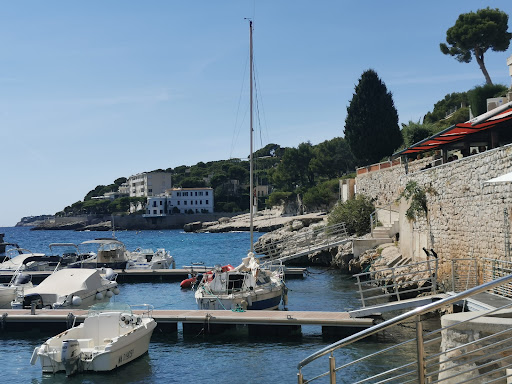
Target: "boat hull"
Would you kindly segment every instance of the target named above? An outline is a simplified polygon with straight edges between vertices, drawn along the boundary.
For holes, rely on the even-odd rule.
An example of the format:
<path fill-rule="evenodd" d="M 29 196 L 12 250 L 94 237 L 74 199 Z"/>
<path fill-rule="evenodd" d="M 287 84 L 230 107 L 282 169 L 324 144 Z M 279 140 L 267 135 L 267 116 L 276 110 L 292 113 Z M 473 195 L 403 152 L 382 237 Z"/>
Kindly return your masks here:
<path fill-rule="evenodd" d="M 7 287 L 4 286 L 0 287 L 0 308 L 2 309 L 11 308 L 11 303 L 16 297 L 16 288 L 14 287 Z"/>
<path fill-rule="evenodd" d="M 198 305 L 198 309 L 205 310 L 233 310 L 243 308 L 241 309 L 254 310 L 273 310 L 278 308 L 281 302 L 282 294 L 280 288 L 272 291 L 241 296 L 231 295 L 210 295 L 206 294 L 195 298 Z"/>

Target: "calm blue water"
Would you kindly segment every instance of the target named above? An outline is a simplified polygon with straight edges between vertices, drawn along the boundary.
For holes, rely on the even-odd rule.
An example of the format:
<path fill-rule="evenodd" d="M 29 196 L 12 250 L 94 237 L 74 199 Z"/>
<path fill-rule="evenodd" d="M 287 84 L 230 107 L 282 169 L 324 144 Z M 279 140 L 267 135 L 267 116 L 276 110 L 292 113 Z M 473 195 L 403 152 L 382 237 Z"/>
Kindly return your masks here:
<path fill-rule="evenodd" d="M 33 349 L 54 334 L 42 334 L 36 329 L 21 333 L 0 333 L 0 352 L 3 376 L 13 383 L 187 383 L 194 382 L 251 383 L 296 383 L 297 363 L 312 353 L 336 340 L 323 340 L 320 327 L 303 327 L 303 336 L 289 339 L 270 338 L 256 339 L 249 337 L 244 329 L 219 336 L 197 336 L 183 335 L 180 328 L 175 334 L 161 334 L 155 332 L 147 355 L 109 374 L 85 373 L 67 379 L 64 374 L 43 375 L 39 365 L 31 366 L 29 362 Z M 248 233 L 192 234 L 176 230 L 157 231 L 128 231 L 116 232 L 117 238 L 125 243 L 129 251 L 138 248 L 165 248 L 171 251 L 178 267 L 196 262 L 203 262 L 207 265 L 231 263 L 236 266 L 247 253 L 250 238 Z M 289 294 L 288 310 L 345 311 L 359 307 L 353 279 L 336 271 L 318 268 L 309 268 L 311 274 L 305 278 L 288 280 Z M 131 304 L 150 303 L 157 309 L 196 309 L 193 292 L 180 290 L 179 283 L 120 284 L 121 293 L 115 300 Z M 18 243 L 20 247 L 36 252 L 49 252 L 48 245 L 53 242 L 69 242 L 78 243 L 100 237 L 111 237 L 110 232 L 40 231 L 31 231 L 27 228 L 0 228 L 0 233 L 5 233 L 5 241 Z M 367 342 L 347 350 L 343 358 L 349 359 L 360 348 L 373 350 L 379 346 Z M 327 360 L 322 360 L 322 371 L 327 370 Z"/>

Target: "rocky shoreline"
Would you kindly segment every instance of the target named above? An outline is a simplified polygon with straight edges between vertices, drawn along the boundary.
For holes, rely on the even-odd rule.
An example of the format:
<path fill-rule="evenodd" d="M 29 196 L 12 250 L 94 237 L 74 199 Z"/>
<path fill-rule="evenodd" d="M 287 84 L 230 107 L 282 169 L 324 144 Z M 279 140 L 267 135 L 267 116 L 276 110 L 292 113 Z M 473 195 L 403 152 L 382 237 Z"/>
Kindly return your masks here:
<path fill-rule="evenodd" d="M 282 215 L 280 210 L 267 210 L 256 213 L 253 218 L 253 226 L 255 232 L 270 232 L 286 226 L 296 221 L 302 222 L 304 227 L 314 223 L 322 222 L 326 217 L 326 212 L 313 213 L 295 216 L 289 215 Z M 184 225 L 184 231 L 189 232 L 205 233 L 203 232 L 216 233 L 242 231 L 250 231 L 250 217 L 248 213 L 236 216 L 230 217 L 223 217 L 216 221 L 208 222 L 194 222 Z"/>

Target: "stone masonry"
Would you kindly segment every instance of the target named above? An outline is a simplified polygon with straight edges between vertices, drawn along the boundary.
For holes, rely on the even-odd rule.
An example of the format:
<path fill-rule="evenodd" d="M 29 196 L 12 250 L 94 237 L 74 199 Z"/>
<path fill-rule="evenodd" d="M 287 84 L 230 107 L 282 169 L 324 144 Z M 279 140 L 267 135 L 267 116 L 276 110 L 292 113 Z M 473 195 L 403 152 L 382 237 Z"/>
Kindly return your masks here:
<path fill-rule="evenodd" d="M 440 277 L 449 273 L 449 260 L 460 258 L 481 258 L 504 259 L 508 254 L 505 245 L 510 235 L 510 213 L 512 209 L 512 183 L 486 183 L 487 180 L 512 172 L 512 145 L 507 145 L 480 154 L 467 157 L 432 168 L 421 170 L 430 159 L 412 161 L 409 165 L 409 173 L 405 173 L 405 166 L 401 165 L 356 176 L 356 192 L 374 198 L 377 206 L 383 206 L 397 200 L 409 181 L 416 181 L 419 186 L 431 187 L 436 193 L 427 195 L 428 216 L 409 223 L 410 229 L 404 228 L 403 211 L 400 232 L 400 243 L 409 246 L 417 240 L 409 240 L 403 236 L 422 240 L 422 245 L 416 244 L 416 249 L 423 247 L 435 249 L 439 256 L 441 264 Z M 407 253 L 408 249 L 402 249 L 402 253 Z"/>

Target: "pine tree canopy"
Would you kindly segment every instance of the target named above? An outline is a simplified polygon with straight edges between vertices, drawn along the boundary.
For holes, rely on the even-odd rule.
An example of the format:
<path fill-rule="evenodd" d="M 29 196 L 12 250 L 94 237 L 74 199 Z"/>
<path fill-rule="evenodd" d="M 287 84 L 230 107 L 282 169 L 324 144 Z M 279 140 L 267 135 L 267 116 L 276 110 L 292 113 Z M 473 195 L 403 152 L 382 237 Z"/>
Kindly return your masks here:
<path fill-rule="evenodd" d="M 352 152 L 360 166 L 377 162 L 393 153 L 402 143 L 402 138 L 398 122 L 398 114 L 393 101 L 392 96 L 375 71 L 370 69 L 364 72 L 355 88 L 355 92 L 347 110 L 344 134 Z"/>

